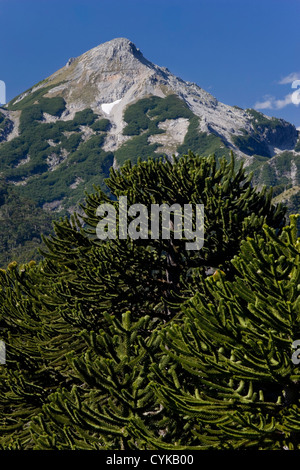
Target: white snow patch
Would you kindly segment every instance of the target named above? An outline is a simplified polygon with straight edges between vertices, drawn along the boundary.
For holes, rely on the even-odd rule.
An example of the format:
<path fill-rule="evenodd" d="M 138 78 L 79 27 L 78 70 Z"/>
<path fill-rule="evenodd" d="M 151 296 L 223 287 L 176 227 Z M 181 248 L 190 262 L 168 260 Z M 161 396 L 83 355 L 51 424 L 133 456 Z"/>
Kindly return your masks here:
<path fill-rule="evenodd" d="M 101 106 L 102 110 L 107 114 L 111 114 L 110 113 L 113 107 L 121 101 L 121 99 L 119 99 L 111 103 L 103 103 Z"/>

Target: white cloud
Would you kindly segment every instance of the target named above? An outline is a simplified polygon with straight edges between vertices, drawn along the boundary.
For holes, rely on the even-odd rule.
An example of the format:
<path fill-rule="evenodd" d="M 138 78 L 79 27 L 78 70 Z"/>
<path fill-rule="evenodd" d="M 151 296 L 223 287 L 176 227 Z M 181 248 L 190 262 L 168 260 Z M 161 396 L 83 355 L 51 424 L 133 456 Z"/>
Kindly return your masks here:
<path fill-rule="evenodd" d="M 284 77 L 277 83 L 281 85 L 291 85 L 291 88 L 296 90 L 290 93 L 286 94 L 281 100 L 273 96 L 269 95 L 265 95 L 262 100 L 255 103 L 254 108 L 257 109 L 281 109 L 291 104 L 298 106 L 300 103 L 300 88 L 298 88 L 300 84 L 300 72 L 293 72 L 288 75 Z"/>
<path fill-rule="evenodd" d="M 267 98 L 263 101 L 258 102 L 254 105 L 255 109 L 281 109 L 285 107 L 290 104 L 296 104 L 293 100 L 292 95 L 293 97 L 293 93 L 289 93 L 282 99 L 276 99 L 275 97 L 271 96 L 265 97 Z"/>
<path fill-rule="evenodd" d="M 258 102 L 254 105 L 255 109 L 273 109 L 273 103 L 272 99 L 267 99 L 267 100 L 259 102 Z"/>
<path fill-rule="evenodd" d="M 286 106 L 293 103 L 292 98 L 293 93 L 291 93 L 287 95 L 282 99 L 279 99 L 275 100 L 274 104 L 276 109 L 281 109 Z"/>
<path fill-rule="evenodd" d="M 300 79 L 300 72 L 293 72 L 291 73 L 280 80 L 278 83 L 282 85 L 289 84 L 291 84 L 293 81 L 298 80 Z"/>

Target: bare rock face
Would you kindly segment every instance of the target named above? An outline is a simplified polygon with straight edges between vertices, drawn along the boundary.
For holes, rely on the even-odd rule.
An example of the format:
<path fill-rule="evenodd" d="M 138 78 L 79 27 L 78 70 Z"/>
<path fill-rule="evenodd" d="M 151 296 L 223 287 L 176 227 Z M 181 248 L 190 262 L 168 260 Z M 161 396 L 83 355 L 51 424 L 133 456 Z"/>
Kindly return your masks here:
<path fill-rule="evenodd" d="M 120 37 L 94 48 L 68 63 L 68 64 L 50 77 L 45 85 L 57 84 L 57 86 L 51 89 L 48 96 L 53 96 L 57 94 L 64 97 L 70 110 L 74 108 L 80 110 L 89 106 L 95 111 L 106 114 L 110 114 L 113 106 L 108 106 L 122 102 L 121 108 L 133 100 L 156 92 L 157 87 L 155 81 L 152 83 L 151 77 L 156 74 L 156 66 L 147 61 L 131 41 Z"/>
<path fill-rule="evenodd" d="M 166 68 L 157 66 L 146 59 L 141 52 L 130 40 L 123 38 L 117 38 L 96 47 L 76 58 L 70 58 L 65 67 L 56 72 L 43 82 L 43 86 L 53 86 L 45 96 L 62 96 L 67 104 L 67 109 L 61 118 L 67 120 L 72 119 L 75 113 L 88 107 L 98 114 L 109 118 L 112 122 L 112 139 L 115 144 L 124 142 L 119 137 L 124 127 L 123 114 L 126 107 L 140 99 L 152 95 L 164 97 L 172 93 L 177 95 L 184 100 L 194 114 L 201 117 L 201 131 L 208 132 L 212 131 L 224 135 L 225 139 L 230 141 L 232 133 L 239 133 L 240 127 L 250 131 L 251 127 L 249 117 L 245 111 L 225 105 L 194 83 L 186 82 L 175 76 Z M 34 92 L 38 88 L 34 88 L 30 91 Z"/>
<path fill-rule="evenodd" d="M 243 151 L 236 143 L 236 138 L 257 133 L 253 126 L 253 117 L 246 111 L 237 107 L 232 107 L 220 102 L 210 94 L 194 83 L 187 82 L 173 75 L 167 68 L 158 66 L 146 59 L 138 48 L 129 40 L 125 38 L 117 38 L 98 46 L 75 58 L 70 58 L 65 66 L 46 79 L 42 84 L 32 88 L 31 93 L 43 87 L 50 87 L 45 97 L 62 96 L 66 103 L 66 109 L 59 119 L 66 120 L 72 120 L 76 112 L 90 107 L 99 116 L 108 118 L 111 122 L 111 129 L 103 148 L 114 151 L 119 148 L 128 138 L 122 134 L 125 124 L 123 120 L 124 110 L 131 104 L 141 99 L 152 95 L 161 97 L 165 97 L 170 94 L 175 94 L 184 101 L 192 112 L 200 118 L 199 132 L 212 133 L 220 137 L 238 156 L 249 158 L 249 153 Z M 287 123 L 276 131 L 264 129 L 259 137 L 255 136 L 259 140 L 267 140 L 266 145 L 270 145 L 273 149 L 284 150 L 287 143 L 290 147 L 294 145 L 297 138 L 296 129 L 291 124 Z M 181 134 L 187 130 L 184 124 L 179 130 Z M 28 93 L 18 98 L 23 99 Z M 172 128 L 168 134 L 172 136 Z"/>
<path fill-rule="evenodd" d="M 69 59 L 66 65 L 66 67 L 68 67 L 74 62 L 75 58 L 74 59 L 73 57 Z"/>

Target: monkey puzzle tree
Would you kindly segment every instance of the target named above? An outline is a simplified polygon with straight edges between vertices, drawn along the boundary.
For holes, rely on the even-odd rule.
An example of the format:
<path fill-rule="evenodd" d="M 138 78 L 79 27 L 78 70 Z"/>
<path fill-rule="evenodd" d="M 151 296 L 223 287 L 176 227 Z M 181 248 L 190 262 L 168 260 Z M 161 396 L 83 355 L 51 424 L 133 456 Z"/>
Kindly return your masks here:
<path fill-rule="evenodd" d="M 166 376 L 162 366 L 156 364 L 152 367 L 156 376 L 154 387 L 159 401 L 169 410 L 175 410 L 181 417 L 193 421 L 193 429 L 185 439 L 187 446 L 180 439 L 168 445 L 153 437 L 147 429 L 139 424 L 134 430 L 154 447 L 171 449 L 195 447 L 201 449 L 289 449 L 296 450 L 300 448 L 300 376 L 299 361 L 293 358 L 300 352 L 293 349 L 293 341 L 300 339 L 300 240 L 296 235 L 296 217 L 292 215 L 290 223 L 278 237 L 268 226 L 264 226 L 264 232 L 242 242 L 241 253 L 233 258 L 232 262 L 238 272 L 233 281 L 227 281 L 225 275 L 220 272 L 206 279 L 196 295 L 187 302 L 183 308 L 184 314 L 182 321 L 176 321 L 161 330 L 162 347 L 175 371 L 175 380 Z"/>
<path fill-rule="evenodd" d="M 179 300 L 173 293 L 183 296 L 186 284 L 192 282 L 191 274 L 196 272 L 203 276 L 209 268 L 221 268 L 229 277 L 232 270 L 231 259 L 238 251 L 241 240 L 259 231 L 265 222 L 278 230 L 284 226 L 285 209 L 281 205 L 273 206 L 271 200 L 272 191 L 265 188 L 260 192 L 251 186 L 251 177 L 247 177 L 242 166 L 236 171 L 234 157 L 229 163 L 224 159 L 217 161 L 214 156 L 204 158 L 190 154 L 172 162 L 161 160 L 140 161 L 132 167 L 130 161 L 117 171 L 112 170 L 110 177 L 106 182 L 111 194 L 110 198 L 98 189 L 91 195 L 87 195 L 83 216 L 55 223 L 55 236 L 47 238 L 45 242 L 48 249 L 43 266 L 44 274 L 56 280 L 56 288 L 49 294 L 49 301 L 53 296 L 59 302 L 70 322 L 79 323 L 89 327 L 102 324 L 101 310 L 113 313 L 130 310 L 134 318 L 142 314 L 149 314 L 163 320 L 170 319 L 170 309 L 163 301 Z M 186 238 L 176 239 L 171 235 L 170 239 L 150 239 L 133 239 L 98 240 L 96 229 L 100 219 L 96 214 L 97 208 L 103 204 L 113 204 L 117 209 L 119 196 L 126 196 L 128 206 L 138 203 L 146 206 L 166 204 L 169 208 L 176 204 L 182 207 L 186 204 L 204 204 L 204 246 L 199 250 L 186 250 Z"/>
<path fill-rule="evenodd" d="M 161 326 L 181 316 L 180 304 L 198 288 L 199 278 L 206 277 L 209 268 L 222 270 L 230 280 L 236 270 L 229 261 L 238 252 L 242 239 L 261 231 L 264 223 L 279 231 L 284 223 L 285 209 L 271 204 L 271 190 L 256 191 L 242 167 L 236 170 L 234 159 L 229 162 L 223 159 L 218 162 L 214 157 L 204 158 L 190 154 L 171 163 L 161 160 L 140 161 L 132 167 L 129 162 L 117 171 L 112 171 L 107 183 L 110 193 L 110 197 L 97 188 L 93 195 L 87 195 L 83 216 L 76 215 L 55 223 L 55 235 L 45 239 L 44 259 L 39 265 L 20 268 L 14 265 L 1 274 L 0 311 L 3 339 L 7 346 L 7 365 L 1 367 L 0 406 L 1 448 L 85 448 L 90 445 L 111 448 L 127 448 L 136 445 L 129 431 L 132 421 L 144 423 L 149 429 L 158 428 L 168 443 L 181 432 L 183 424 L 178 414 L 161 409 L 160 402 L 147 382 L 150 363 L 160 361 L 161 355 L 157 333 Z M 205 243 L 200 251 L 188 251 L 185 247 L 186 239 L 131 239 L 99 240 L 96 229 L 99 221 L 96 208 L 107 202 L 117 207 L 120 196 L 127 196 L 128 206 L 137 203 L 146 205 L 204 204 Z"/>

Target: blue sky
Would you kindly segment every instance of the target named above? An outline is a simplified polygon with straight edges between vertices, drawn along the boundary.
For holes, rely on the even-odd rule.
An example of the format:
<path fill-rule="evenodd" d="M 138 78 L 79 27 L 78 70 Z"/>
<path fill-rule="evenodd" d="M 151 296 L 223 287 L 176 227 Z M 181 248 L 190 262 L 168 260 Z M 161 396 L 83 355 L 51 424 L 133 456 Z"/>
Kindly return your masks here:
<path fill-rule="evenodd" d="M 171 72 L 184 79 L 196 83 L 224 103 L 244 108 L 255 107 L 267 115 L 281 117 L 300 127 L 300 106 L 292 102 L 291 94 L 297 90 L 291 88 L 294 80 L 300 79 L 300 0 L 4 0 L 0 0 L 1 42 L 0 80 L 5 80 L 7 91 L 7 101 L 51 74 L 66 63 L 70 57 L 75 57 L 96 46 L 117 37 L 125 37 L 133 41 L 141 50 L 146 58 L 159 65 L 168 67 Z"/>

